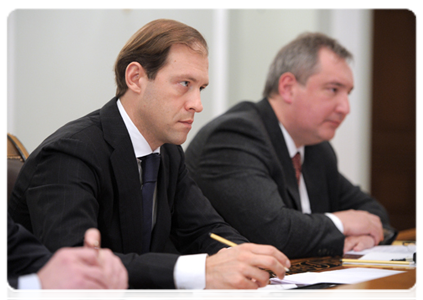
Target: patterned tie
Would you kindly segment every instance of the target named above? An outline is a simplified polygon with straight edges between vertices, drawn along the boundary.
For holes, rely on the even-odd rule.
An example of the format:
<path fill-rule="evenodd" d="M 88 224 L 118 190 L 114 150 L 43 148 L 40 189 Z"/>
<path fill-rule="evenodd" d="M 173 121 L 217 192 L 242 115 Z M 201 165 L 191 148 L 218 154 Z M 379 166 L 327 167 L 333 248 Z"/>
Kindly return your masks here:
<path fill-rule="evenodd" d="M 299 152 L 298 151 L 292 159 L 293 165 L 294 165 L 295 173 L 297 181 L 298 186 L 299 184 L 301 172 L 301 156 Z"/>
<path fill-rule="evenodd" d="M 142 254 L 150 251 L 152 223 L 153 198 L 160 162 L 160 154 L 156 153 L 151 153 L 153 154 L 138 158 L 141 160 L 142 176 L 142 194 L 143 204 L 143 221 Z"/>

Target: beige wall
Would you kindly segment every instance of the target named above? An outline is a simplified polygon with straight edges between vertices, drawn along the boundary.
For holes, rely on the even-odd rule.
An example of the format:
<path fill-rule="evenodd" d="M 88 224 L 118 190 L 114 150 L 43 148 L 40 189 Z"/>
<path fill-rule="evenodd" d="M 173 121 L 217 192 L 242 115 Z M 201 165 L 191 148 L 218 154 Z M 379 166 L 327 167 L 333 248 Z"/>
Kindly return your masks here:
<path fill-rule="evenodd" d="M 341 171 L 355 183 L 359 184 L 365 189 L 369 189 L 369 137 L 370 69 L 369 59 L 371 20 L 370 12 L 365 10 L 251 10 L 15 10 L 8 17 L 8 69 L 7 130 L 18 136 L 30 152 L 46 137 L 63 124 L 99 108 L 114 95 L 113 63 L 121 47 L 132 34 L 146 23 L 157 18 L 170 18 L 179 20 L 198 29 L 206 38 L 210 47 L 210 85 L 203 93 L 204 111 L 196 117 L 193 129 L 188 138 L 186 146 L 194 134 L 208 121 L 240 100 L 260 100 L 268 66 L 279 48 L 304 31 L 322 31 L 339 39 L 355 56 L 354 70 L 356 85 L 351 100 L 352 113 L 340 128 L 333 142 L 339 158 Z"/>

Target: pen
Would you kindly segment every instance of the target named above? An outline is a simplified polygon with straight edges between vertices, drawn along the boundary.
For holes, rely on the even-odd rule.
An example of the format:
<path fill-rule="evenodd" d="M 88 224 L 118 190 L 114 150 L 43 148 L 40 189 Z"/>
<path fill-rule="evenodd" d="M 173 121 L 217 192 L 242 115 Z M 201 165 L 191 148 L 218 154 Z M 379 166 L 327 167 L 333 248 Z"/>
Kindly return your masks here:
<path fill-rule="evenodd" d="M 211 233 L 210 232 L 210 237 L 228 246 L 233 247 L 237 246 L 237 244 L 226 239 L 215 234 Z M 271 276 L 272 277 L 276 277 L 276 275 L 271 271 L 270 270 L 266 270 Z M 291 271 L 288 268 L 284 267 L 285 271 L 287 272 Z"/>
<path fill-rule="evenodd" d="M 341 259 L 342 262 L 349 263 L 367 263 L 380 264 L 384 264 L 409 265 L 412 263 L 408 261 L 388 261 L 370 260 L 352 259 Z"/>

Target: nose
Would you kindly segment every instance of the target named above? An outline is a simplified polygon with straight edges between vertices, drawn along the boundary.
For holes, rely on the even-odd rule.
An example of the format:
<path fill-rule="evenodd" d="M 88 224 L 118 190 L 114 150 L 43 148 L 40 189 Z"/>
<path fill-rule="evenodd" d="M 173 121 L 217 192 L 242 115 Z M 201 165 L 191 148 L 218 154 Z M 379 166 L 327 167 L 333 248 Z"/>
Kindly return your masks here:
<path fill-rule="evenodd" d="M 186 109 L 189 110 L 193 110 L 198 113 L 202 111 L 203 110 L 203 106 L 201 100 L 201 96 L 200 91 L 198 91 L 192 94 L 190 98 L 187 102 Z"/>
<path fill-rule="evenodd" d="M 341 96 L 338 104 L 336 109 L 337 111 L 338 112 L 344 115 L 345 115 L 349 114 L 350 110 L 349 98 L 348 94 Z"/>

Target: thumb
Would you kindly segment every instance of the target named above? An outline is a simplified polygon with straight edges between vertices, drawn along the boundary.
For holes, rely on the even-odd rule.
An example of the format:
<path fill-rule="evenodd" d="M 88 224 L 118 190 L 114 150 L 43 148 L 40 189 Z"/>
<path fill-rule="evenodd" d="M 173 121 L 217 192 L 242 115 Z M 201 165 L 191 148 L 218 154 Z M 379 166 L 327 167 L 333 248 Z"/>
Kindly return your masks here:
<path fill-rule="evenodd" d="M 84 247 L 87 247 L 95 249 L 100 249 L 101 240 L 101 236 L 99 230 L 95 228 L 91 228 L 87 230 L 84 237 Z"/>

